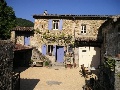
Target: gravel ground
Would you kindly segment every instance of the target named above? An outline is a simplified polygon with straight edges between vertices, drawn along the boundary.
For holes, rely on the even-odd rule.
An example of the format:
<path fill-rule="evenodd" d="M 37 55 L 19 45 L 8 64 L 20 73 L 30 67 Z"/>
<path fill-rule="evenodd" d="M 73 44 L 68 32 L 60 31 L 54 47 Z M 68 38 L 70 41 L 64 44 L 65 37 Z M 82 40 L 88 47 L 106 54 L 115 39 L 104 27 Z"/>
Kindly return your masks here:
<path fill-rule="evenodd" d="M 22 71 L 20 75 L 21 79 L 20 85 L 21 89 L 19 90 L 83 90 L 82 87 L 85 83 L 85 79 L 79 74 L 79 70 L 81 69 L 77 68 L 71 68 L 73 69 L 67 68 L 68 69 L 62 68 L 56 69 L 52 68 L 42 67 L 33 67 L 33 68 L 31 67 L 26 69 L 23 67 L 18 69 L 19 70 L 25 70 L 23 71 Z"/>

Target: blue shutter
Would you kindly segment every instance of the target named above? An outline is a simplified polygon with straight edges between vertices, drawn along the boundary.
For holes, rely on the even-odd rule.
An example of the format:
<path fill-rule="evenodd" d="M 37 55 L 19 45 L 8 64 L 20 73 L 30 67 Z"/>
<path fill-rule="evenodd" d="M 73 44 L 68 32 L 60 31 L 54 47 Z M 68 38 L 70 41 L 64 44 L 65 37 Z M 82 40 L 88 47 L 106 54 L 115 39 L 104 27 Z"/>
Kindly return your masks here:
<path fill-rule="evenodd" d="M 29 36 L 25 36 L 24 41 L 24 45 L 30 45 L 30 37 Z"/>
<path fill-rule="evenodd" d="M 55 57 L 56 53 L 56 45 L 54 45 L 53 48 L 53 54 Z"/>
<path fill-rule="evenodd" d="M 52 20 L 51 19 L 49 20 L 48 29 L 51 30 L 52 30 Z"/>
<path fill-rule="evenodd" d="M 46 44 L 42 45 L 42 54 L 45 55 L 46 55 L 46 45 L 44 45 Z"/>
<path fill-rule="evenodd" d="M 63 20 L 61 18 L 59 25 L 59 30 L 62 30 L 63 24 Z"/>

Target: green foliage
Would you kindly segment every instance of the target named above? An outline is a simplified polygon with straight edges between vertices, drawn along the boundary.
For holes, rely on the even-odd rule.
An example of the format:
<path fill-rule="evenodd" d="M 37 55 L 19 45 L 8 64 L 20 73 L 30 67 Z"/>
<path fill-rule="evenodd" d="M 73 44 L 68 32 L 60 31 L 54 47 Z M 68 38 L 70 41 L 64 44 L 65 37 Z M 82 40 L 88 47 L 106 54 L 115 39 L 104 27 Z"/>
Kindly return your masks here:
<path fill-rule="evenodd" d="M 106 66 L 112 69 L 112 67 L 113 69 L 115 65 L 115 61 L 112 57 L 108 56 L 110 57 L 107 57 L 106 61 L 107 65 Z"/>
<path fill-rule="evenodd" d="M 33 27 L 34 25 L 35 24 L 31 21 L 24 19 L 20 18 L 16 18 L 16 22 L 17 26 L 26 27 Z"/>
<path fill-rule="evenodd" d="M 32 61 L 31 59 L 29 63 L 32 64 L 33 63 L 33 59 Z"/>
<path fill-rule="evenodd" d="M 120 77 L 120 73 L 117 73 L 118 77 Z"/>
<path fill-rule="evenodd" d="M 12 8 L 13 7 L 7 6 L 7 2 L 6 4 L 5 0 L 0 0 L 0 39 L 5 40 L 5 39 L 9 39 L 11 34 L 10 31 L 14 26 L 15 28 L 15 19 L 16 17 L 14 12 Z"/>
<path fill-rule="evenodd" d="M 70 35 L 66 35 L 63 33 L 59 33 L 61 34 L 57 35 L 53 33 L 44 32 L 43 34 L 43 38 L 49 41 L 51 41 L 56 42 L 60 40 L 64 40 L 64 43 L 68 44 L 73 43 L 72 40 L 72 36 Z"/>
<path fill-rule="evenodd" d="M 49 61 L 45 61 L 45 66 L 49 66 L 50 62 Z"/>

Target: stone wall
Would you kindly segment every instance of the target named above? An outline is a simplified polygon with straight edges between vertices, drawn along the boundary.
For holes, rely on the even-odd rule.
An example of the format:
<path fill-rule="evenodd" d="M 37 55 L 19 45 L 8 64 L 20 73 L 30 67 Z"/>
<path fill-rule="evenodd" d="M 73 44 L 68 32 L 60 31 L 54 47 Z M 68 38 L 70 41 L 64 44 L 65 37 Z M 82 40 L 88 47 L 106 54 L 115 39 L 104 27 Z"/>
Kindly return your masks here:
<path fill-rule="evenodd" d="M 112 17 L 107 23 L 106 21 L 106 25 L 103 27 L 102 31 L 104 39 L 104 41 L 102 47 L 102 51 L 107 55 L 115 57 L 119 52 L 120 54 L 120 46 L 119 45 L 120 41 L 119 37 L 120 39 L 120 35 L 118 31 L 119 31 L 120 27 L 120 21 L 114 22 L 113 23 Z"/>
<path fill-rule="evenodd" d="M 75 20 L 76 25 L 75 28 L 76 26 L 75 31 L 75 36 L 77 37 L 88 36 L 86 37 L 90 36 L 88 37 L 95 36 L 97 37 L 99 28 L 100 27 L 102 23 L 104 23 L 105 20 L 79 20 L 76 22 Z M 86 27 L 87 33 L 84 35 L 80 33 L 81 26 L 80 28 L 81 24 L 86 24 Z"/>
<path fill-rule="evenodd" d="M 120 33 L 119 35 L 120 29 L 120 19 L 119 17 L 117 21 L 114 21 L 114 18 L 111 18 L 107 20 L 101 27 L 102 27 L 103 43 L 101 49 L 101 53 L 102 65 L 105 61 L 104 56 L 110 56 L 114 59 L 112 60 L 115 60 L 115 64 L 114 71 L 109 70 L 111 69 L 106 69 L 106 71 L 104 67 L 105 75 L 106 73 L 107 77 L 104 77 L 103 81 L 106 85 L 106 88 L 110 90 L 119 90 L 120 88 L 120 83 L 119 85 L 120 79 L 120 75 L 119 77 L 120 73 L 120 59 L 117 59 L 119 58 L 115 56 L 120 53 L 120 47 L 119 45 L 120 41 L 119 37 L 120 39 Z M 110 85 L 108 88 L 107 85 Z M 105 79 L 109 78 L 108 79 L 108 80 Z"/>
<path fill-rule="evenodd" d="M 27 31 L 29 32 L 21 31 L 16 31 L 15 34 L 15 43 L 18 44 L 24 45 L 25 40 L 24 40 L 26 36 L 30 37 L 30 46 L 31 44 L 31 40 L 34 35 L 33 36 L 33 32 Z M 14 34 L 14 33 L 13 32 L 13 34 Z M 13 35 L 12 34 L 12 36 L 13 36 Z"/>
<path fill-rule="evenodd" d="M 12 74 L 13 64 L 13 43 L 12 42 L 8 40 L 9 41 L 1 41 L 0 39 L 0 90 L 12 90 L 12 76 L 11 72 Z"/>
<path fill-rule="evenodd" d="M 77 65 L 78 67 L 79 65 L 79 48 L 77 48 L 79 47 L 75 48 L 75 62 Z"/>

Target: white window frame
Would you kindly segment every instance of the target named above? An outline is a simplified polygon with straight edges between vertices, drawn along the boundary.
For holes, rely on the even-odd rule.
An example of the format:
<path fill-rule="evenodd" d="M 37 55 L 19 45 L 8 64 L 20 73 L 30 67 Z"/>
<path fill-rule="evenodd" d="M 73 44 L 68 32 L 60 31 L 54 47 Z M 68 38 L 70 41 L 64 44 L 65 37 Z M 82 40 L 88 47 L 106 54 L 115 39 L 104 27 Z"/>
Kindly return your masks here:
<path fill-rule="evenodd" d="M 81 34 L 86 34 L 86 26 L 87 25 L 83 24 L 81 26 Z"/>
<path fill-rule="evenodd" d="M 59 22 L 61 21 L 57 20 L 53 20 L 52 22 L 53 28 L 53 30 L 59 30 Z M 56 24 L 58 24 L 58 28 L 56 25 Z M 54 26 L 55 23 L 55 27 Z"/>

